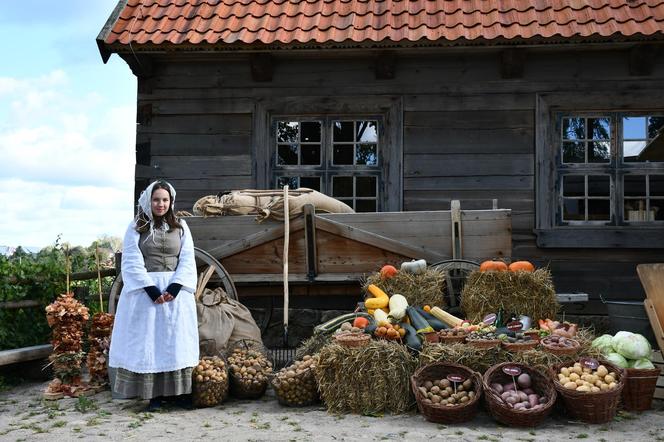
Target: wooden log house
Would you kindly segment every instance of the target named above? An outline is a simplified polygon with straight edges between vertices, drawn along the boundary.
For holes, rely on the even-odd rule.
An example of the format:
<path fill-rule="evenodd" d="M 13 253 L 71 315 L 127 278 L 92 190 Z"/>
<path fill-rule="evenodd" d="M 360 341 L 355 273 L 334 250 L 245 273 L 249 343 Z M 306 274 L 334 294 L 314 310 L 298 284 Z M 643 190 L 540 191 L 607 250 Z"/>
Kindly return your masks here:
<path fill-rule="evenodd" d="M 512 257 L 551 267 L 558 292 L 586 292 L 592 301 L 572 311 L 587 314 L 606 313 L 598 297 L 640 300 L 645 297 L 636 273 L 636 264 L 662 261 L 664 245 L 664 0 L 562 0 L 525 2 L 514 0 L 120 0 L 97 39 L 103 61 L 118 53 L 137 77 L 136 190 L 158 176 L 170 180 L 178 190 L 179 208 L 189 208 L 201 196 L 242 188 L 310 187 L 343 200 L 361 212 L 449 210 L 451 200 L 460 200 L 463 209 L 488 209 L 495 198 L 500 208 L 512 209 Z"/>

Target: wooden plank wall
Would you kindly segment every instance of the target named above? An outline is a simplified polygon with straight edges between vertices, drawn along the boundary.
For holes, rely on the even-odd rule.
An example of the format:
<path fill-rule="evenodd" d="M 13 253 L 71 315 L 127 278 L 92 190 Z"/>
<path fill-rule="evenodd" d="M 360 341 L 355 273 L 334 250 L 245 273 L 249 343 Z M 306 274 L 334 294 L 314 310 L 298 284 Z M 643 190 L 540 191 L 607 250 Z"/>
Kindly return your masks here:
<path fill-rule="evenodd" d="M 224 190 L 250 187 L 255 183 L 253 155 L 265 146 L 252 146 L 251 128 L 255 103 L 268 98 L 308 96 L 401 96 L 403 107 L 403 211 L 450 210 L 450 200 L 459 198 L 463 209 L 487 209 L 496 197 L 500 208 L 512 209 L 513 257 L 533 260 L 536 264 L 551 266 L 558 292 L 589 292 L 592 301 L 582 310 L 586 313 L 606 312 L 597 301 L 600 293 L 612 299 L 642 299 L 644 295 L 635 272 L 636 263 L 662 261 L 661 249 L 538 249 L 533 231 L 535 223 L 535 105 L 537 93 L 598 91 L 610 94 L 615 91 L 657 91 L 664 88 L 664 57 L 656 59 L 651 76 L 629 76 L 629 48 L 604 51 L 575 48 L 528 50 L 523 78 L 501 79 L 498 51 L 481 49 L 462 50 L 448 49 L 418 53 L 414 50 L 398 54 L 394 80 L 375 80 L 371 53 L 362 53 L 317 59 L 305 54 L 276 53 L 273 79 L 269 82 L 253 82 L 247 57 L 183 55 L 154 60 L 154 76 L 148 80 L 141 79 L 138 106 L 151 105 L 151 121 L 139 126 L 137 143 L 150 143 L 150 168 L 137 168 L 137 179 L 161 176 L 171 179 L 178 191 L 179 208 L 189 208 L 198 197 Z"/>

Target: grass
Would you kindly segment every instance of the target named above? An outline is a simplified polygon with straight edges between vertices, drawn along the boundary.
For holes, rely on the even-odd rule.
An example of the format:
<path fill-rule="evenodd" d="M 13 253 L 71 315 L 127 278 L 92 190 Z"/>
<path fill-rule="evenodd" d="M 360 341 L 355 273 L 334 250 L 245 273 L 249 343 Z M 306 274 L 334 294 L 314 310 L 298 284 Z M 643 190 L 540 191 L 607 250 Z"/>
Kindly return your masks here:
<path fill-rule="evenodd" d="M 84 396 L 79 396 L 74 408 L 81 413 L 86 413 L 93 410 L 97 410 L 98 407 L 95 400 Z"/>
<path fill-rule="evenodd" d="M 589 437 L 588 434 L 584 433 L 579 433 L 581 434 L 578 434 L 576 438 L 579 439 L 584 439 Z"/>
<path fill-rule="evenodd" d="M 66 426 L 67 422 L 63 420 L 59 420 L 52 423 L 51 428 L 58 428 Z"/>

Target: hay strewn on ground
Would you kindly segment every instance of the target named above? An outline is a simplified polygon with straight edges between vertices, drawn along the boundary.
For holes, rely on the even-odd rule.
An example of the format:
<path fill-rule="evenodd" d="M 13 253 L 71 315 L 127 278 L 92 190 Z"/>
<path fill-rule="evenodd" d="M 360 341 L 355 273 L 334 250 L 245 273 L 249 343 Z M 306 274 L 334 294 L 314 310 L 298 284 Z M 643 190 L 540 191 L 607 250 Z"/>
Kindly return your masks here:
<path fill-rule="evenodd" d="M 321 396 L 329 411 L 335 413 L 354 413 L 368 415 L 387 413 L 403 413 L 415 404 L 410 387 L 410 378 L 416 369 L 417 361 L 402 344 L 380 340 L 370 342 L 366 347 L 350 348 L 333 343 L 322 348 L 319 354 L 319 364 L 316 369 L 316 376 Z"/>
<path fill-rule="evenodd" d="M 530 316 L 536 326 L 538 319 L 554 318 L 559 308 L 549 269 L 537 269 L 534 273 L 522 272 L 482 272 L 476 271 L 470 274 L 461 295 L 461 307 L 467 319 L 474 323 L 480 322 L 486 314 L 495 313 L 502 309 L 505 314 L 513 313 Z"/>
<path fill-rule="evenodd" d="M 419 362 L 420 366 L 435 362 L 451 362 L 467 366 L 481 373 L 485 372 L 490 366 L 504 362 L 518 362 L 526 364 L 545 372 L 553 365 L 564 362 L 573 362 L 584 356 L 599 358 L 601 352 L 590 347 L 592 334 L 587 330 L 581 330 L 576 338 L 582 345 L 576 354 L 567 356 L 558 356 L 538 348 L 520 352 L 509 352 L 501 348 L 485 349 L 478 349 L 463 343 L 451 344 L 426 344 L 420 354 Z"/>
<path fill-rule="evenodd" d="M 401 271 L 391 278 L 383 279 L 378 272 L 371 275 L 364 282 L 362 288 L 366 294 L 369 284 L 374 284 L 391 296 L 395 294 L 400 294 L 404 296 L 410 305 L 415 305 L 420 306 L 427 305 L 445 307 L 444 301 L 445 281 L 446 276 L 445 272 L 431 268 L 427 268 L 422 274 L 413 274 Z"/>

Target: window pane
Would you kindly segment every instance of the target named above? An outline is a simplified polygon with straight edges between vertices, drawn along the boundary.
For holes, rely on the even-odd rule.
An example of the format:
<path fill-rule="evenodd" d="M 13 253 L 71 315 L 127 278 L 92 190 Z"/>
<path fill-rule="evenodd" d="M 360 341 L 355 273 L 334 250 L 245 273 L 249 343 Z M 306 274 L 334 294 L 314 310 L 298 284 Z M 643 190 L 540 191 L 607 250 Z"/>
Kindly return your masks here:
<path fill-rule="evenodd" d="M 625 140 L 634 139 L 646 139 L 646 117 L 623 117 L 623 137 Z"/>
<path fill-rule="evenodd" d="M 611 138 L 610 121 L 608 117 L 603 117 L 601 118 L 588 118 L 587 123 L 588 127 L 588 131 L 587 138 L 597 140 L 607 140 Z"/>
<path fill-rule="evenodd" d="M 318 191 L 322 190 L 321 189 L 320 182 L 320 177 L 300 177 L 300 186 Z"/>
<path fill-rule="evenodd" d="M 333 164 L 338 165 L 353 165 L 353 145 L 335 145 L 333 155 Z"/>
<path fill-rule="evenodd" d="M 571 139 L 569 140 L 584 139 L 585 137 L 585 122 L 584 118 L 563 118 L 563 139 Z"/>
<path fill-rule="evenodd" d="M 585 220 L 585 199 L 573 199 L 563 198 L 563 220 Z"/>
<path fill-rule="evenodd" d="M 376 200 L 356 200 L 355 202 L 356 206 L 355 208 L 356 212 L 376 212 Z"/>
<path fill-rule="evenodd" d="M 610 176 L 588 176 L 588 196 L 610 196 Z"/>
<path fill-rule="evenodd" d="M 333 176 L 333 190 L 332 197 L 353 197 L 353 177 L 347 177 Z"/>
<path fill-rule="evenodd" d="M 301 145 L 301 152 L 302 156 L 301 160 L 301 164 L 306 165 L 320 165 L 320 156 L 321 150 L 320 145 Z"/>
<path fill-rule="evenodd" d="M 646 210 L 646 199 L 626 199 L 624 202 L 624 214 L 625 220 L 633 222 L 638 221 L 647 221 Z"/>
<path fill-rule="evenodd" d="M 368 143 L 377 143 L 378 139 L 377 132 L 377 123 L 374 121 L 356 121 L 356 127 L 357 131 L 355 141 L 359 142 Z"/>
<path fill-rule="evenodd" d="M 321 122 L 301 122 L 301 128 L 302 132 L 301 139 L 302 142 L 321 142 Z"/>
<path fill-rule="evenodd" d="M 631 175 L 627 175 L 623 177 L 624 195 L 626 197 L 646 197 L 646 176 Z"/>
<path fill-rule="evenodd" d="M 664 220 L 664 199 L 650 199 L 651 218 L 654 213 L 654 220 L 659 221 Z"/>
<path fill-rule="evenodd" d="M 643 158 L 642 154 L 644 154 L 644 148 L 646 147 L 647 141 L 625 141 L 623 144 L 623 154 L 625 162 L 631 162 L 646 161 L 648 158 Z"/>
<path fill-rule="evenodd" d="M 288 185 L 290 189 L 295 189 L 299 187 L 298 184 L 298 177 L 278 177 L 277 182 L 277 188 L 281 189 L 286 185 Z"/>
<path fill-rule="evenodd" d="M 585 158 L 584 145 L 586 143 L 580 142 L 563 142 L 563 162 L 568 163 L 581 163 L 585 162 Z"/>
<path fill-rule="evenodd" d="M 288 122 L 280 121 L 277 125 L 277 141 L 279 142 L 294 143 L 299 141 L 298 135 L 299 131 L 299 122 Z"/>
<path fill-rule="evenodd" d="M 368 177 L 356 177 L 356 197 L 376 197 L 376 176 L 370 176 Z"/>
<path fill-rule="evenodd" d="M 589 149 L 588 154 L 588 162 L 592 163 L 605 162 L 610 162 L 610 142 L 605 141 L 603 142 L 588 142 Z"/>
<path fill-rule="evenodd" d="M 610 220 L 610 200 L 587 199 L 588 209 L 588 220 L 593 221 L 601 220 L 606 221 Z"/>
<path fill-rule="evenodd" d="M 296 144 L 291 145 L 279 145 L 278 148 L 278 161 L 277 161 L 279 165 L 298 165 L 298 149 Z"/>
<path fill-rule="evenodd" d="M 647 135 L 649 139 L 653 138 L 657 135 L 658 131 L 664 127 L 664 117 L 660 116 L 656 117 L 648 117 Z"/>
<path fill-rule="evenodd" d="M 571 175 L 563 176 L 563 196 L 571 197 L 572 196 L 585 196 L 585 177 L 581 175 L 582 176 Z"/>
<path fill-rule="evenodd" d="M 354 126 L 352 121 L 334 121 L 333 124 L 334 127 L 333 132 L 333 141 L 340 142 L 354 142 L 353 126 Z"/>
<path fill-rule="evenodd" d="M 376 153 L 377 149 L 375 144 L 358 144 L 356 148 L 356 156 L 355 160 L 356 164 L 361 165 L 377 165 L 377 155 Z"/>
<path fill-rule="evenodd" d="M 664 197 L 664 175 L 649 175 L 649 194 L 652 198 L 652 196 L 657 196 Z"/>

